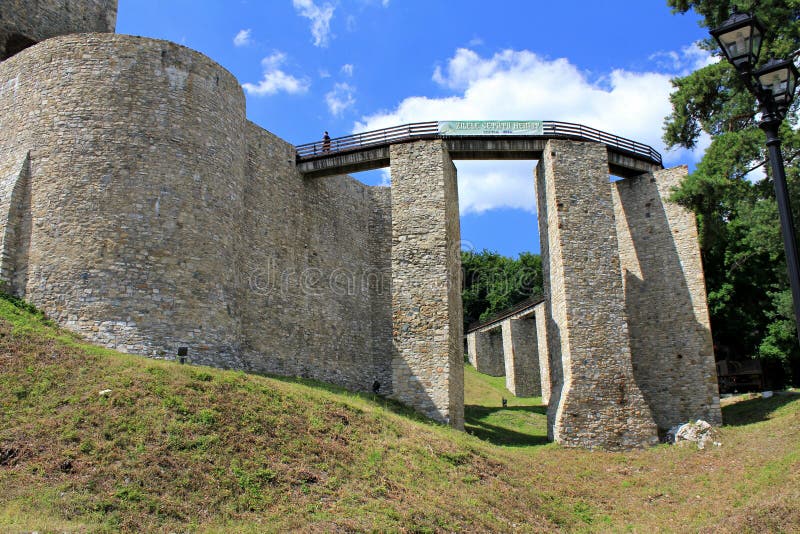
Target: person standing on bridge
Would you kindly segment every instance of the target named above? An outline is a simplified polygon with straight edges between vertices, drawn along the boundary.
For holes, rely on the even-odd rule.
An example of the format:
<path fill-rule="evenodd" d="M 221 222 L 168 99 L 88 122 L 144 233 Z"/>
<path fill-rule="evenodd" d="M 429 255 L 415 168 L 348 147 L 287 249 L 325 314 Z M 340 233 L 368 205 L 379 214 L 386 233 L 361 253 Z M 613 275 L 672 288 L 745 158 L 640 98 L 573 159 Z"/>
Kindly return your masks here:
<path fill-rule="evenodd" d="M 323 148 L 323 152 L 330 152 L 331 140 L 327 130 L 324 133 L 322 146 Z"/>

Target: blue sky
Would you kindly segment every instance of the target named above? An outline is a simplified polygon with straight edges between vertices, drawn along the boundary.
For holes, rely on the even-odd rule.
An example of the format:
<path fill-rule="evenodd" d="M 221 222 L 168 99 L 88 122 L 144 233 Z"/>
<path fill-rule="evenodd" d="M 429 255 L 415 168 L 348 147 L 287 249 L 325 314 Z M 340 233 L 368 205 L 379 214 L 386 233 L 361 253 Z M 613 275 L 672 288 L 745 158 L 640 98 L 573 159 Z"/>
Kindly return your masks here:
<path fill-rule="evenodd" d="M 545 2 L 541 1 L 431 0 L 119 0 L 117 32 L 171 40 L 202 52 L 232 72 L 245 87 L 249 119 L 293 144 L 319 140 L 326 129 L 332 136 L 418 121 L 484 119 L 537 119 L 576 122 L 650 144 L 663 153 L 666 165 L 696 164 L 704 149 L 666 153 L 661 138 L 663 118 L 669 113 L 670 77 L 690 72 L 713 59 L 694 44 L 708 35 L 695 14 L 673 15 L 665 1 L 615 0 Z M 539 249 L 533 190 L 533 162 L 457 162 L 464 248 L 495 250 L 510 256 Z M 355 176 L 368 184 L 386 183 L 390 178 L 387 172 L 375 171 Z"/>

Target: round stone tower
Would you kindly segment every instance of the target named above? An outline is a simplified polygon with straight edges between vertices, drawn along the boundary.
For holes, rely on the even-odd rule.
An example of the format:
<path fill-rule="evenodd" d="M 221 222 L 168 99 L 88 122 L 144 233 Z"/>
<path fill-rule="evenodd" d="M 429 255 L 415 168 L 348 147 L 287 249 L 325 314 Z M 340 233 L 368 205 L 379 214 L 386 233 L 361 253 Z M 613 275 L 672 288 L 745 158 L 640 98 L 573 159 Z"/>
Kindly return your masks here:
<path fill-rule="evenodd" d="M 1 0 L 0 5 L 0 61 L 7 59 L 22 50 L 46 39 L 64 34 L 97 32 L 114 33 L 117 13 L 117 0 Z"/>
<path fill-rule="evenodd" d="M 114 34 L 90 33 L 51 38 L 0 63 L 0 205 L 18 195 L 16 243 L 10 243 L 0 261 L 13 258 L 17 276 L 14 288 L 56 321 L 116 349 L 159 357 L 173 357 L 184 346 L 193 362 L 241 368 L 236 358 L 240 336 L 237 315 L 236 270 L 238 223 L 242 209 L 246 155 L 244 135 L 245 101 L 241 86 L 229 72 L 201 54 L 169 42 Z"/>

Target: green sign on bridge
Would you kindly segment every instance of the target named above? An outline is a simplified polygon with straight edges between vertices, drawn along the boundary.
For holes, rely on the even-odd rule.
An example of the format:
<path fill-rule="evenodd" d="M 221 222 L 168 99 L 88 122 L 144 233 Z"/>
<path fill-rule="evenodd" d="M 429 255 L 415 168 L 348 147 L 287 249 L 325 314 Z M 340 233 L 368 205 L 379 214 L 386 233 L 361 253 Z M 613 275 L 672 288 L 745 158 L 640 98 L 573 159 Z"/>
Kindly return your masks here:
<path fill-rule="evenodd" d="M 438 133 L 446 135 L 543 135 L 543 121 L 537 120 L 529 121 L 443 121 L 438 123 Z"/>

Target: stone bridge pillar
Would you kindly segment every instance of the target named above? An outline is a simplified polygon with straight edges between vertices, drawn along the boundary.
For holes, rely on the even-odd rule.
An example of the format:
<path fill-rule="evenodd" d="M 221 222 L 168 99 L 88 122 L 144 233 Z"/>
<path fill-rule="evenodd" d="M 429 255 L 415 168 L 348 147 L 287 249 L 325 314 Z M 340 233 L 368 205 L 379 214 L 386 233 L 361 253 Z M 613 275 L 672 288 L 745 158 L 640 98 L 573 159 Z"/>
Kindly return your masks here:
<path fill-rule="evenodd" d="M 467 350 L 468 360 L 471 365 L 477 369 L 477 337 L 478 333 L 474 331 L 466 335 L 467 341 Z"/>
<path fill-rule="evenodd" d="M 506 388 L 517 397 L 528 397 L 541 395 L 541 386 L 536 321 L 535 317 L 531 315 L 524 318 L 503 320 L 502 327 L 503 349 L 505 365 Z"/>
<path fill-rule="evenodd" d="M 611 191 L 609 180 L 607 148 L 600 143 L 551 140 L 546 145 L 536 173 L 537 201 L 547 306 L 547 331 L 553 387 L 548 413 L 549 435 L 554 441 L 569 446 L 621 449 L 657 443 L 657 430 L 650 411 L 634 379 Z"/>
<path fill-rule="evenodd" d="M 498 325 L 491 329 L 477 331 L 473 333 L 475 336 L 475 354 L 474 365 L 477 371 L 484 374 L 497 377 L 504 376 L 506 370 L 504 362 L 504 344 L 502 326 Z"/>
<path fill-rule="evenodd" d="M 392 357 L 393 397 L 437 420 L 447 422 L 457 428 L 463 428 L 463 334 L 461 293 L 460 234 L 456 170 L 442 141 L 434 140 L 392 145 L 390 151 L 392 182 L 391 191 L 392 213 L 392 265 L 393 353 Z"/>
<path fill-rule="evenodd" d="M 550 361 L 546 330 L 547 326 L 546 302 L 543 302 L 535 307 L 535 317 L 537 336 L 541 390 L 542 404 L 549 405 L 551 394 L 551 384 Z"/>

